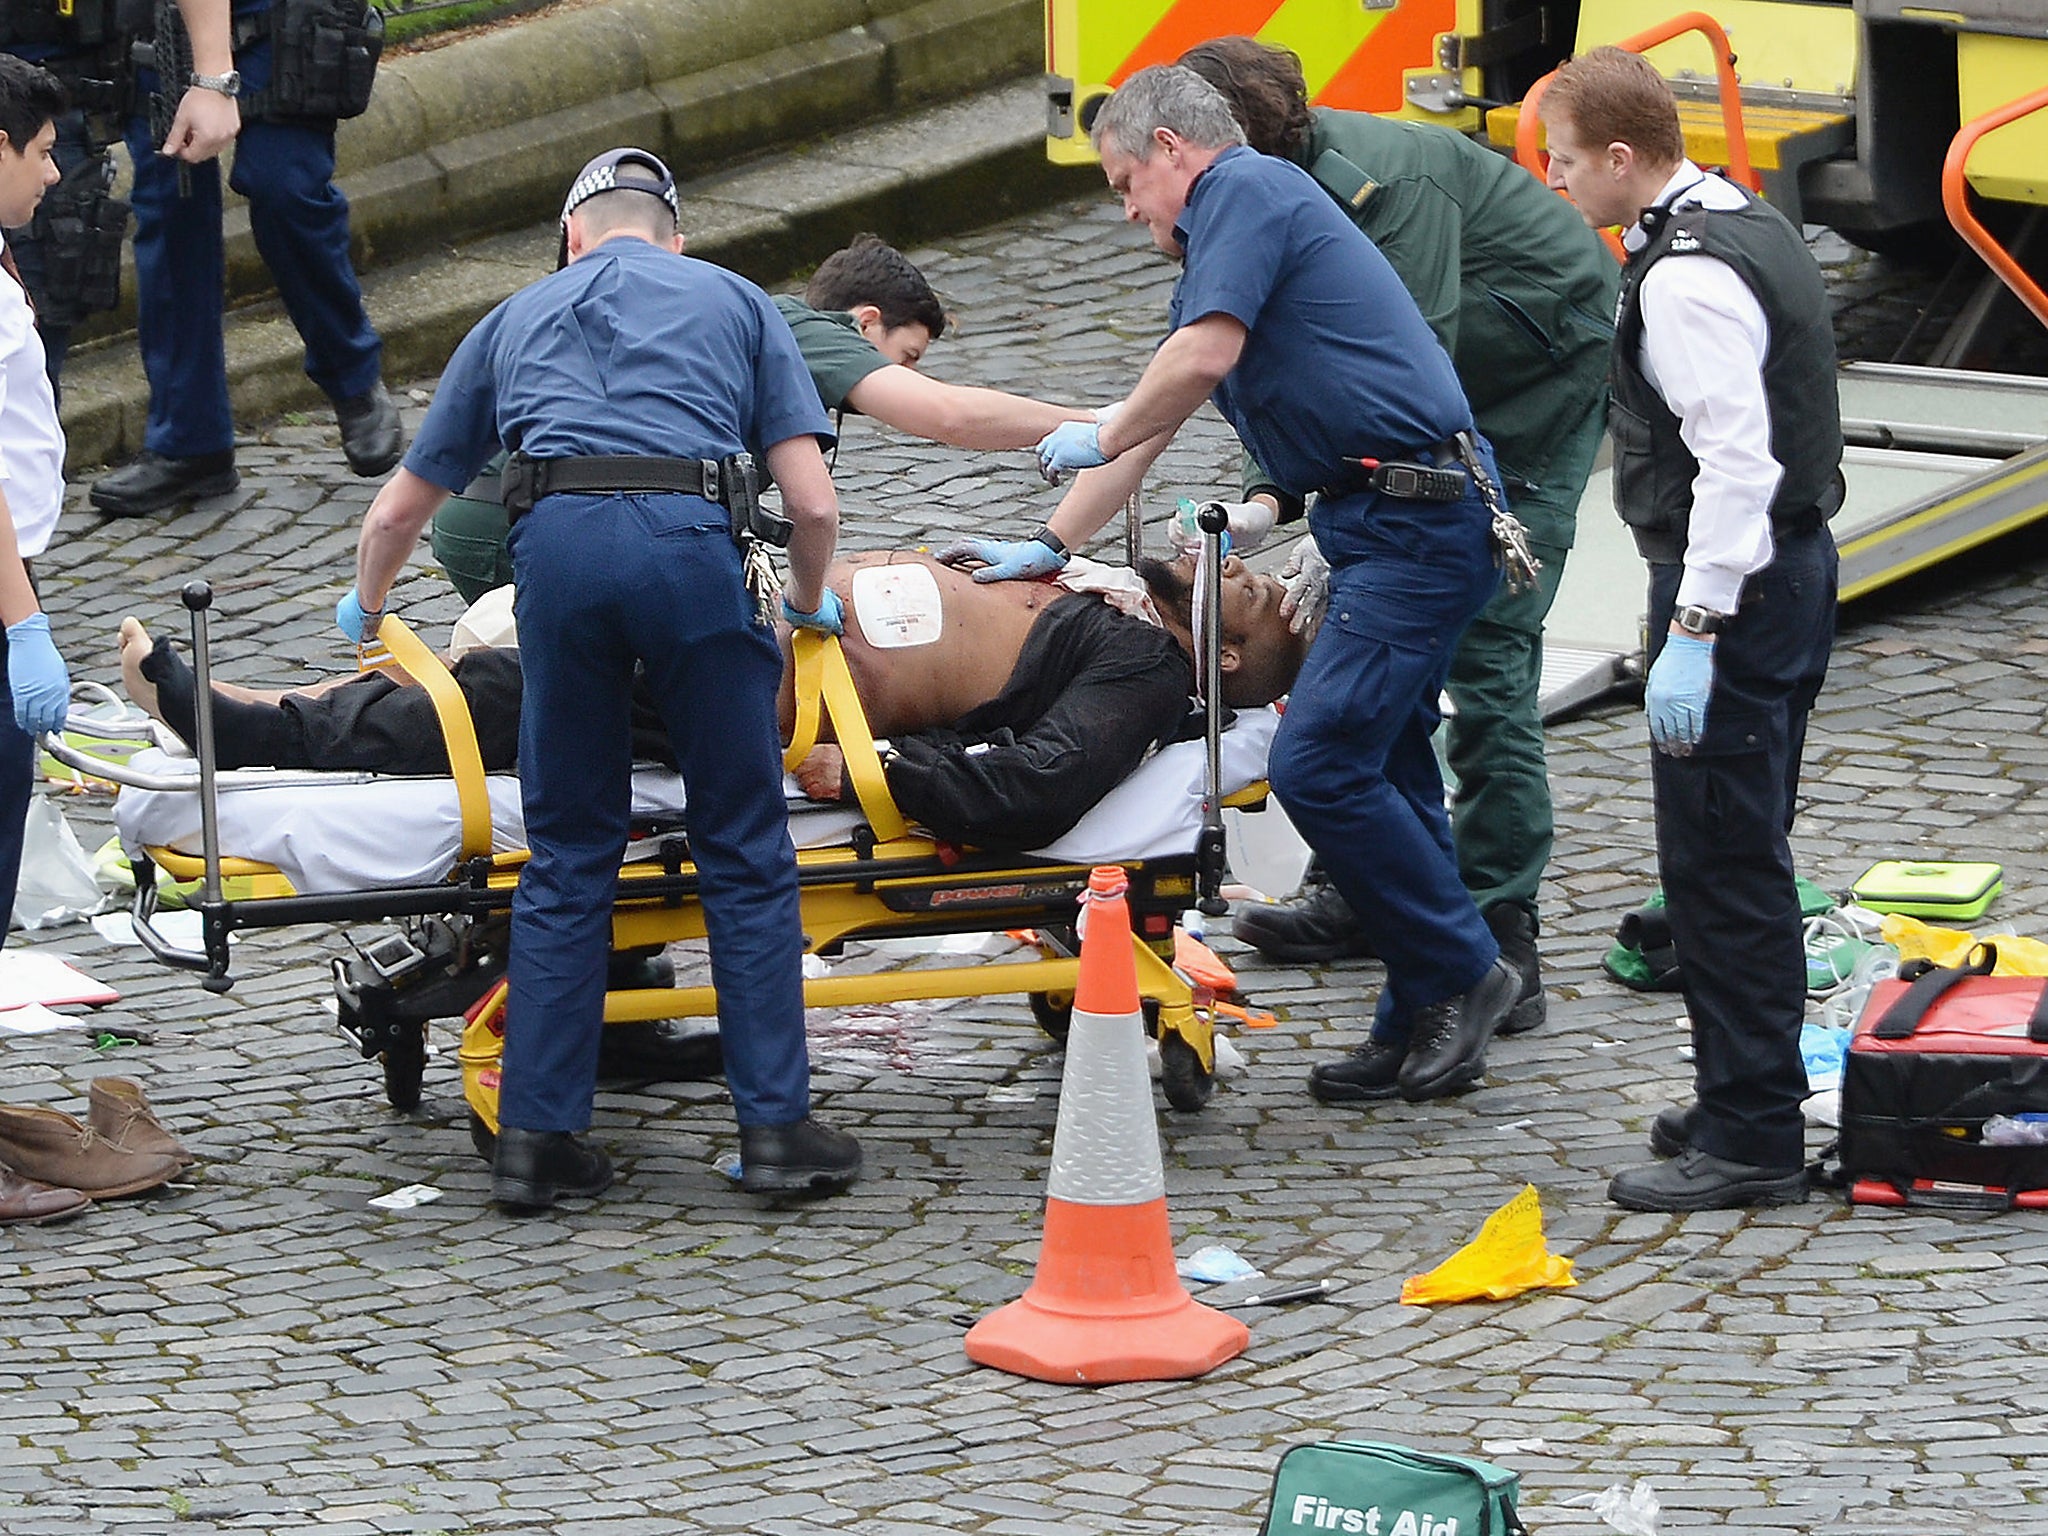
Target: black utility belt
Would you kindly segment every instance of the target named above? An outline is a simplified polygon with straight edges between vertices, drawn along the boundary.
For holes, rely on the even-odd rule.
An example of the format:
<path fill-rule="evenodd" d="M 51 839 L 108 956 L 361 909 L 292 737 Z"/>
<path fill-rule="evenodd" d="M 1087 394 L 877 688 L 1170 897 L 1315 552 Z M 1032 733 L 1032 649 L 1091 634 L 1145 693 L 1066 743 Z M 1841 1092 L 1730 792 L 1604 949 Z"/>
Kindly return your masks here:
<path fill-rule="evenodd" d="M 548 495 L 562 493 L 593 494 L 670 493 L 693 495 L 724 505 L 730 515 L 734 537 L 749 536 L 785 548 L 794 532 L 791 522 L 760 504 L 757 472 L 751 455 L 743 452 L 717 460 L 640 456 L 586 456 L 541 460 L 516 451 L 507 458 L 499 489 L 511 520 L 515 522 Z"/>
<path fill-rule="evenodd" d="M 1463 433 L 1421 450 L 1394 459 L 1342 458 L 1337 474 L 1319 491 L 1323 496 L 1340 497 L 1372 492 L 1394 499 L 1444 503 L 1459 501 L 1468 494 L 1468 475 L 1461 462 Z"/>

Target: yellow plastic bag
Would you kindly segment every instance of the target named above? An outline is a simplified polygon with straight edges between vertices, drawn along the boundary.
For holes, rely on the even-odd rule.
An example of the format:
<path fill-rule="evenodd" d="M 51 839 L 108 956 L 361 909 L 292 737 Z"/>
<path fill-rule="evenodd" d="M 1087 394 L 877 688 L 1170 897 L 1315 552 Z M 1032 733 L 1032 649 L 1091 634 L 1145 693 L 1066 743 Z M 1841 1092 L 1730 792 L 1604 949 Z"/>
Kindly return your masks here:
<path fill-rule="evenodd" d="M 2048 977 L 2048 943 L 2006 932 L 1981 937 L 1966 931 L 1937 927 L 1905 914 L 1885 914 L 1882 920 L 1882 938 L 1897 948 L 1902 961 L 1925 959 L 1940 967 L 1957 967 L 1967 960 L 1973 947 L 1982 941 L 1996 946 L 1997 960 L 1992 975 L 2008 977 Z"/>
<path fill-rule="evenodd" d="M 1534 1185 L 1526 1185 L 1520 1193 L 1489 1216 L 1474 1239 L 1427 1274 L 1410 1277 L 1403 1285 L 1400 1299 L 1403 1304 L 1428 1305 L 1474 1299 L 1506 1299 L 1535 1288 L 1566 1288 L 1576 1286 L 1572 1261 L 1549 1253 L 1544 1237 L 1539 1193 Z"/>

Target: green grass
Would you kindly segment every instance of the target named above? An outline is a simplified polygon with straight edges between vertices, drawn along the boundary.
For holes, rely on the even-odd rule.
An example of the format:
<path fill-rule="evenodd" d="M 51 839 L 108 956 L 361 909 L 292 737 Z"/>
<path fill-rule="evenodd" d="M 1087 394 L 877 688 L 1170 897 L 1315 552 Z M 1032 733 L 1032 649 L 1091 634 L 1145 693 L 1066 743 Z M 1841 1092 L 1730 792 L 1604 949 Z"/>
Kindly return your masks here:
<path fill-rule="evenodd" d="M 378 7 L 386 16 L 386 48 L 394 48 L 424 36 L 465 27 L 542 8 L 550 0 L 463 0 L 454 4 L 437 4 L 415 8 L 408 6 L 405 0 L 377 0 Z"/>

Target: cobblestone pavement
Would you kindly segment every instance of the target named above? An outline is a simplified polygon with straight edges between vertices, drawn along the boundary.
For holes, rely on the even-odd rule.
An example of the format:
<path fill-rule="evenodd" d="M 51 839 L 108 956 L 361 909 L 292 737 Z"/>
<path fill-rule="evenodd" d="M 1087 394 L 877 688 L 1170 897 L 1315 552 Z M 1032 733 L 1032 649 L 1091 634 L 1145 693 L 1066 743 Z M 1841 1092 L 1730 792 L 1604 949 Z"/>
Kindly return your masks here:
<path fill-rule="evenodd" d="M 1532 1526 L 1586 1534 L 1598 1490 L 1644 1478 L 1663 1502 L 1662 1530 L 2048 1532 L 2048 1399 L 2036 1341 L 2048 1314 L 2044 1218 L 1851 1211 L 1832 1200 L 1753 1214 L 1624 1215 L 1602 1198 L 1607 1175 L 1641 1156 L 1649 1116 L 1688 1086 L 1676 1000 L 1622 992 L 1596 970 L 1609 933 L 1650 884 L 1651 837 L 1640 713 L 1623 706 L 1560 726 L 1553 739 L 1560 840 L 1544 907 L 1553 1004 L 1547 1030 L 1495 1046 L 1487 1087 L 1450 1103 L 1335 1110 L 1305 1096 L 1309 1063 L 1357 1037 L 1378 977 L 1373 964 L 1277 969 L 1222 944 L 1280 1027 L 1239 1037 L 1248 1064 L 1201 1113 L 1160 1117 L 1177 1246 L 1227 1243 L 1276 1278 L 1329 1277 L 1328 1302 L 1253 1313 L 1250 1351 L 1197 1382 L 1075 1389 L 1013 1379 L 965 1360 L 963 1327 L 1023 1288 L 1034 1260 L 1061 1058 L 1014 996 L 813 1020 L 822 1111 L 863 1137 L 871 1171 L 846 1198 L 779 1210 L 743 1197 L 714 1166 L 735 1140 L 720 1085 L 622 1086 L 601 1094 L 597 1125 L 623 1176 L 604 1200 L 521 1223 L 494 1214 L 467 1138 L 451 1031 L 440 1032 L 421 1111 L 397 1116 L 333 1025 L 325 964 L 344 947 L 327 929 L 247 936 L 224 998 L 72 926 L 36 939 L 123 989 L 92 1022 L 154 1040 L 96 1054 L 79 1032 L 0 1040 L 0 1098 L 78 1110 L 94 1074 L 133 1073 L 201 1158 L 190 1185 L 0 1239 L 0 1530 L 14 1536 L 109 1532 L 992 1532 L 1250 1533 L 1279 1455 L 1290 1443 L 1348 1432 L 1493 1455 L 1519 1471 Z M 1876 857 L 1904 852 L 1998 857 L 2008 870 L 1997 923 L 2048 932 L 2040 542 L 1920 582 L 1849 621 L 1813 731 L 1798 849 L 1807 874 L 1840 888 Z M 111 682 L 118 617 L 174 626 L 179 583 L 205 575 L 217 589 L 220 676 L 292 683 L 347 664 L 330 624 L 370 489 L 346 476 L 331 428 L 282 424 L 244 442 L 239 497 L 168 521 L 100 522 L 76 499 L 43 573 L 73 667 Z M 1156 334 L 1170 273 L 1098 198 L 917 251 L 965 322 L 932 359 L 939 375 L 1100 400 L 1128 385 Z M 862 420 L 838 457 L 850 547 L 1031 525 L 1049 505 L 1023 454 L 983 458 L 909 445 Z M 1552 1247 L 1577 1264 L 1578 1288 L 1428 1311 L 1398 1305 L 1400 1281 L 1447 1255 L 1526 1180 L 1541 1189 Z M 1152 504 L 1217 483 L 1231 448 L 1211 417 L 1162 466 Z M 1874 348 L 1898 284 L 1832 252 Z M 434 631 L 457 610 L 424 551 L 397 604 Z M 366 1199 L 413 1181 L 439 1187 L 439 1203 L 384 1214 Z M 67 802 L 88 846 L 106 834 L 104 802 Z"/>

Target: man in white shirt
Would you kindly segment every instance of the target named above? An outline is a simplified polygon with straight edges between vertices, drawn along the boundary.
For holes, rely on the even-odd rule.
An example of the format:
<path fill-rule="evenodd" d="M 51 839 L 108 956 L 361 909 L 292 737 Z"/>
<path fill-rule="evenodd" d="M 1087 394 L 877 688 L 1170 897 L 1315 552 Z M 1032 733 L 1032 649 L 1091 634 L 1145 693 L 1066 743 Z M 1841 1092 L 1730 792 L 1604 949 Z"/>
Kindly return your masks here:
<path fill-rule="evenodd" d="M 1650 1145 L 1665 1161 L 1623 1171 L 1610 1182 L 1609 1198 L 1630 1209 L 1683 1211 L 1798 1202 L 1807 1194 L 1800 1101 L 1807 1090 L 1798 1044 L 1807 980 L 1789 838 L 1808 714 L 1824 678 L 1833 636 L 1837 562 L 1826 519 L 1840 506 L 1842 445 L 1830 314 L 1820 273 L 1797 230 L 1760 200 L 1688 161 L 1668 84 L 1640 55 L 1602 47 L 1562 65 L 1540 105 L 1551 152 L 1550 184 L 1567 192 L 1592 227 L 1621 226 L 1629 255 L 1617 309 L 1611 421 L 1616 505 L 1650 567 L 1651 667 L 1646 681 L 1659 861 L 1693 1032 L 1697 1102 L 1658 1114 Z"/>
<path fill-rule="evenodd" d="M 64 441 L 33 313 L 4 242 L 0 240 L 0 623 L 5 625 L 0 651 L 13 708 L 0 711 L 0 914 L 11 915 L 21 859 L 24 822 L 34 782 L 35 732 L 61 729 L 66 715 L 70 682 L 35 594 L 25 561 L 46 548 L 62 502 Z M 13 230 L 27 224 L 59 173 L 54 157 L 55 119 L 67 106 L 63 87 L 46 70 L 0 53 L 0 229 Z M 84 1196 L 35 1184 L 0 1164 L 0 1223 L 48 1220 L 83 1208 Z"/>

